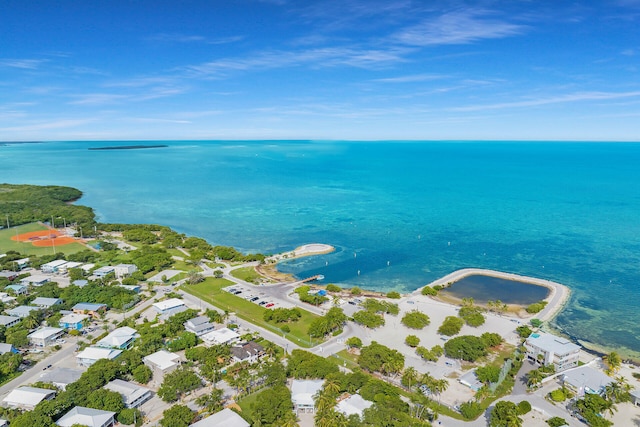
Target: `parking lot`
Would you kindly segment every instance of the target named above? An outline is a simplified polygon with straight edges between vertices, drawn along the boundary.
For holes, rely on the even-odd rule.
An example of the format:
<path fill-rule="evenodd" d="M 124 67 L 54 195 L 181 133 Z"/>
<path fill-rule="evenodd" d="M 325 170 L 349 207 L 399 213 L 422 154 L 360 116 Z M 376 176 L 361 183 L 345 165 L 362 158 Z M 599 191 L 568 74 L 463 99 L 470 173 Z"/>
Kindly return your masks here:
<path fill-rule="evenodd" d="M 293 307 L 293 304 L 288 304 L 285 302 L 275 299 L 259 287 L 249 287 L 237 284 L 222 289 L 225 290 L 224 291 L 268 309 L 283 308 L 289 308 Z"/>

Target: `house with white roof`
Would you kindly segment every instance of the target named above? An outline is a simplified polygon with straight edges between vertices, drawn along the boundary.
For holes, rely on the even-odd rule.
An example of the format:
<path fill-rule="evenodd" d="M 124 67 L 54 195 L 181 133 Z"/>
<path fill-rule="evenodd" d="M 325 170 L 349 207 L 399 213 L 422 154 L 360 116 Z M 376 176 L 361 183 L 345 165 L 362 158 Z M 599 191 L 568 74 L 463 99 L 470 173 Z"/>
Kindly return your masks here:
<path fill-rule="evenodd" d="M 133 264 L 119 264 L 114 267 L 114 272 L 117 278 L 122 278 L 130 276 L 132 274 L 138 270 L 137 266 Z"/>
<path fill-rule="evenodd" d="M 211 322 L 207 316 L 200 316 L 189 320 L 183 324 L 186 330 L 195 334 L 199 336 L 203 335 L 211 331 L 215 330 L 215 325 Z"/>
<path fill-rule="evenodd" d="M 553 365 L 556 372 L 560 372 L 578 365 L 580 346 L 577 345 L 564 338 L 540 332 L 531 334 L 526 340 L 524 344 L 527 358 L 534 362 L 538 363 L 545 366 Z"/>
<path fill-rule="evenodd" d="M 58 272 L 62 274 L 66 274 L 67 273 L 69 269 L 78 268 L 83 264 L 80 262 L 68 262 L 58 267 Z"/>
<path fill-rule="evenodd" d="M 152 305 L 156 312 L 162 315 L 170 315 L 178 313 L 187 310 L 187 308 L 183 300 L 176 298 L 171 298 L 169 299 L 152 304 Z"/>
<path fill-rule="evenodd" d="M 89 274 L 91 270 L 95 267 L 95 264 L 93 263 L 88 263 L 77 267 L 80 268 L 85 274 Z"/>
<path fill-rule="evenodd" d="M 164 350 L 160 350 L 143 358 L 143 363 L 151 369 L 153 373 L 153 379 L 155 383 L 162 383 L 164 375 L 176 369 L 180 364 L 181 359 L 179 355 Z"/>
<path fill-rule="evenodd" d="M 204 342 L 207 346 L 224 344 L 231 343 L 238 341 L 240 337 L 240 335 L 226 327 L 215 330 L 203 335 L 200 337 Z"/>
<path fill-rule="evenodd" d="M 0 278 L 4 277 L 10 281 L 13 281 L 19 274 L 18 272 L 12 271 L 6 271 L 2 270 L 4 271 L 0 271 Z"/>
<path fill-rule="evenodd" d="M 293 380 L 291 386 L 292 401 L 296 412 L 304 412 L 315 413 L 315 404 L 314 397 L 322 388 L 324 380 Z"/>
<path fill-rule="evenodd" d="M 8 328 L 15 325 L 19 323 L 21 319 L 20 317 L 14 316 L 0 315 L 0 326 L 5 326 L 3 327 Z"/>
<path fill-rule="evenodd" d="M 83 351 L 76 355 L 77 363 L 81 366 L 85 366 L 87 367 L 92 365 L 98 360 L 103 359 L 107 359 L 112 360 L 118 357 L 122 352 L 122 350 L 116 349 L 93 347 L 86 347 Z"/>
<path fill-rule="evenodd" d="M 2 355 L 8 353 L 12 353 L 16 354 L 20 352 L 18 350 L 14 348 L 12 344 L 4 343 L 0 343 L 0 355 Z"/>
<path fill-rule="evenodd" d="M 126 408 L 135 408 L 141 405 L 152 397 L 151 390 L 144 387 L 138 386 L 129 382 L 118 379 L 115 379 L 104 386 L 105 389 L 119 393 L 122 397 Z"/>
<path fill-rule="evenodd" d="M 37 347 L 44 347 L 55 344 L 55 341 L 63 335 L 64 330 L 60 328 L 50 327 L 43 327 L 28 335 L 27 337 L 31 343 L 33 345 Z"/>
<path fill-rule="evenodd" d="M 20 280 L 20 283 L 26 286 L 30 285 L 35 286 L 41 286 L 49 282 L 50 280 L 51 279 L 47 276 L 43 275 L 31 275 Z"/>
<path fill-rule="evenodd" d="M 54 306 L 55 305 L 60 305 L 64 302 L 60 299 L 56 298 L 36 297 L 31 303 L 32 305 L 37 306 L 41 308 L 50 308 Z"/>
<path fill-rule="evenodd" d="M 44 273 L 50 274 L 58 272 L 59 267 L 67 263 L 67 261 L 65 260 L 56 260 L 43 264 L 40 268 L 40 270 Z"/>
<path fill-rule="evenodd" d="M 46 389 L 24 386 L 22 386 L 11 391 L 2 401 L 3 405 L 14 408 L 18 408 L 28 410 L 33 410 L 37 404 L 46 399 L 50 399 L 55 396 L 56 392 L 55 390 Z"/>
<path fill-rule="evenodd" d="M 336 411 L 341 413 L 348 417 L 353 414 L 357 414 L 358 416 L 362 418 L 364 410 L 370 408 L 373 404 L 373 402 L 364 399 L 358 394 L 354 394 L 338 402 L 336 406 Z"/>
<path fill-rule="evenodd" d="M 86 319 L 90 318 L 88 315 L 82 314 L 71 313 L 64 316 L 60 318 L 59 327 L 64 329 L 71 330 L 82 330 Z"/>
<path fill-rule="evenodd" d="M 39 307 L 31 306 L 19 306 L 5 311 L 9 316 L 13 316 L 21 318 L 24 318 L 28 316 L 33 311 L 37 311 L 41 309 Z"/>
<path fill-rule="evenodd" d="M 105 411 L 84 407 L 76 406 L 68 412 L 56 422 L 57 425 L 63 427 L 70 427 L 74 425 L 78 425 L 90 427 L 109 427 L 115 424 L 115 412 Z"/>
<path fill-rule="evenodd" d="M 49 383 L 62 390 L 65 390 L 67 385 L 72 383 L 78 380 L 82 376 L 83 371 L 75 369 L 65 368 L 54 368 L 44 371 L 40 376 L 39 381 L 45 383 Z"/>
<path fill-rule="evenodd" d="M 28 258 L 22 258 L 24 259 L 15 260 L 14 262 L 19 270 L 21 270 L 28 266 L 30 259 Z"/>
<path fill-rule="evenodd" d="M 128 327 L 121 327 L 116 329 L 100 340 L 95 344 L 96 347 L 121 349 L 123 350 L 127 349 L 132 345 L 136 338 L 140 336 L 135 329 Z"/>
<path fill-rule="evenodd" d="M 98 316 L 103 313 L 107 310 L 106 304 L 96 303 L 78 303 L 72 307 L 72 312 L 79 314 L 88 314 L 92 316 Z"/>
<path fill-rule="evenodd" d="M 597 394 L 601 395 L 604 391 L 606 386 L 614 382 L 612 378 L 600 371 L 585 365 L 566 371 L 562 377 L 562 384 L 568 389 L 577 394 L 578 397 L 582 397 L 586 394 Z"/>
<path fill-rule="evenodd" d="M 0 302 L 2 302 L 4 304 L 13 304 L 16 300 L 16 298 L 9 295 L 8 293 L 4 292 L 0 292 Z"/>
<path fill-rule="evenodd" d="M 230 409 L 226 408 L 195 423 L 190 425 L 190 427 L 218 427 L 222 426 L 227 427 L 250 427 L 249 423 L 245 421 L 242 417 Z"/>

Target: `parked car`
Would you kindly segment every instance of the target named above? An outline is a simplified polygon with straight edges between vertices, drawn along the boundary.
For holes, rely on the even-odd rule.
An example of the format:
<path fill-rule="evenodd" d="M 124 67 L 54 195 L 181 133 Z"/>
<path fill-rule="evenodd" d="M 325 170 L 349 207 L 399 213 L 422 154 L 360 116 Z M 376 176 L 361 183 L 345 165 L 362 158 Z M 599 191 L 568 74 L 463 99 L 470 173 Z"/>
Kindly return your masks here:
<path fill-rule="evenodd" d="M 264 307 L 269 308 L 270 308 L 274 306 L 276 304 L 272 303 L 269 303 Z"/>
<path fill-rule="evenodd" d="M 259 305 L 263 306 L 267 304 L 267 301 L 261 301 L 260 300 Z"/>
<path fill-rule="evenodd" d="M 254 302 L 258 300 L 260 298 L 257 296 L 252 298 L 248 301 Z"/>

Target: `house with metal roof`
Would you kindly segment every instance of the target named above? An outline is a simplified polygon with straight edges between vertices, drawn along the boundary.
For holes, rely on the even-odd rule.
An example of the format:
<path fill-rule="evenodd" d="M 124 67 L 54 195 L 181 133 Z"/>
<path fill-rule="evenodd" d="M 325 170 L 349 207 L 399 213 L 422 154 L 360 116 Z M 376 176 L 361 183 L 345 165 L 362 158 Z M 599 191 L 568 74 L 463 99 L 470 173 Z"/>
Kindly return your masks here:
<path fill-rule="evenodd" d="M 88 314 L 94 316 L 98 316 L 107 310 L 106 304 L 94 303 L 78 303 L 72 307 L 72 312 L 79 314 Z"/>
<path fill-rule="evenodd" d="M 111 273 L 115 273 L 115 268 L 111 266 L 105 266 L 97 269 L 92 272 L 93 276 L 100 278 L 104 277 Z"/>
<path fill-rule="evenodd" d="M 181 359 L 179 355 L 164 350 L 160 350 L 143 358 L 143 363 L 151 369 L 153 373 L 153 382 L 159 384 L 163 381 L 164 375 L 176 369 L 180 364 Z"/>
<path fill-rule="evenodd" d="M 43 273 L 47 273 L 49 274 L 58 272 L 59 267 L 67 263 L 67 261 L 65 260 L 55 260 L 41 265 L 40 269 Z"/>
<path fill-rule="evenodd" d="M 119 264 L 112 268 L 114 268 L 114 272 L 117 278 L 122 278 L 130 276 L 132 274 L 138 270 L 137 266 L 133 264 Z"/>
<path fill-rule="evenodd" d="M 324 380 L 293 380 L 291 386 L 291 394 L 295 412 L 306 412 L 315 413 L 315 404 L 314 397 L 322 388 Z"/>
<path fill-rule="evenodd" d="M 19 323 L 21 319 L 20 317 L 14 316 L 0 315 L 0 326 L 5 326 L 3 327 L 8 328 L 15 325 Z"/>
<path fill-rule="evenodd" d="M 226 327 L 215 330 L 203 335 L 200 337 L 204 342 L 206 346 L 226 344 L 235 342 L 239 340 L 240 335 Z"/>
<path fill-rule="evenodd" d="M 336 406 L 336 411 L 341 413 L 348 417 L 351 415 L 355 414 L 362 418 L 364 411 L 372 406 L 373 402 L 363 399 L 359 394 L 355 394 L 339 401 Z"/>
<path fill-rule="evenodd" d="M 562 377 L 562 384 L 567 388 L 581 397 L 587 394 L 602 394 L 604 391 L 606 386 L 614 382 L 614 379 L 608 376 L 602 372 L 585 365 L 566 371 Z"/>
<path fill-rule="evenodd" d="M 115 379 L 104 386 L 105 389 L 119 393 L 122 397 L 126 408 L 135 408 L 141 405 L 152 397 L 151 390 L 120 379 Z"/>
<path fill-rule="evenodd" d="M 244 344 L 232 347 L 230 350 L 232 357 L 235 362 L 246 362 L 253 363 L 257 362 L 259 358 L 265 354 L 263 346 L 252 341 L 251 341 Z"/>
<path fill-rule="evenodd" d="M 68 330 L 82 330 L 85 322 L 89 317 L 88 315 L 82 314 L 71 313 L 61 317 L 59 323 L 59 327 Z"/>
<path fill-rule="evenodd" d="M 7 285 L 4 290 L 10 290 L 17 295 L 23 295 L 28 293 L 28 288 L 26 285 L 20 284 L 10 284 L 12 285 Z"/>
<path fill-rule="evenodd" d="M 250 427 L 250 424 L 239 415 L 230 409 L 226 408 L 189 426 L 192 427 L 217 427 L 221 426 L 228 427 Z"/>
<path fill-rule="evenodd" d="M 49 282 L 50 280 L 49 276 L 41 275 L 31 275 L 20 280 L 20 283 L 27 286 L 29 285 L 36 286 L 41 286 Z"/>
<path fill-rule="evenodd" d="M 14 348 L 12 344 L 4 343 L 0 343 L 0 355 L 2 355 L 8 353 L 12 353 L 16 354 L 20 352 L 18 350 Z"/>
<path fill-rule="evenodd" d="M 136 338 L 141 337 L 135 329 L 128 327 L 121 327 L 114 330 L 95 344 L 96 347 L 121 349 L 124 350 L 130 348 Z"/>
<path fill-rule="evenodd" d="M 64 330 L 60 328 L 50 327 L 44 327 L 35 331 L 27 336 L 32 345 L 39 347 L 44 347 L 55 344 L 55 341 L 63 335 Z"/>
<path fill-rule="evenodd" d="M 43 308 L 50 308 L 56 305 L 60 305 L 64 302 L 60 299 L 56 298 L 36 297 L 31 303 L 32 305 L 37 306 Z"/>
<path fill-rule="evenodd" d="M 21 318 L 24 318 L 28 316 L 33 311 L 37 311 L 41 309 L 39 307 L 31 306 L 19 306 L 5 311 L 9 316 L 13 316 Z"/>
<path fill-rule="evenodd" d="M 67 368 L 60 368 L 56 367 L 45 371 L 40 375 L 39 380 L 44 383 L 49 383 L 62 390 L 66 390 L 66 386 L 78 380 L 81 376 L 83 372 L 82 370 L 73 369 Z"/>
<path fill-rule="evenodd" d="M 70 427 L 74 425 L 80 425 L 90 427 L 109 427 L 115 424 L 115 412 L 98 410 L 84 407 L 76 406 L 68 412 L 56 422 L 57 425 L 63 427 Z"/>
<path fill-rule="evenodd" d="M 50 399 L 54 397 L 57 391 L 53 390 L 24 386 L 22 386 L 11 391 L 2 401 L 5 406 L 29 410 L 33 410 L 37 404 L 46 399 Z"/>
<path fill-rule="evenodd" d="M 82 366 L 86 366 L 87 367 L 92 365 L 98 360 L 103 359 L 107 359 L 112 360 L 118 357 L 122 352 L 122 350 L 116 349 L 93 347 L 87 347 L 83 351 L 76 355 L 77 363 Z"/>
<path fill-rule="evenodd" d="M 203 335 L 211 331 L 215 330 L 215 325 L 211 322 L 207 316 L 200 316 L 189 320 L 183 324 L 186 330 L 195 334 L 199 336 Z"/>
<path fill-rule="evenodd" d="M 164 314 L 169 312 L 176 313 L 180 312 L 179 309 L 183 311 L 187 309 L 187 308 L 183 300 L 176 298 L 172 298 L 152 304 L 153 308 L 160 314 Z"/>

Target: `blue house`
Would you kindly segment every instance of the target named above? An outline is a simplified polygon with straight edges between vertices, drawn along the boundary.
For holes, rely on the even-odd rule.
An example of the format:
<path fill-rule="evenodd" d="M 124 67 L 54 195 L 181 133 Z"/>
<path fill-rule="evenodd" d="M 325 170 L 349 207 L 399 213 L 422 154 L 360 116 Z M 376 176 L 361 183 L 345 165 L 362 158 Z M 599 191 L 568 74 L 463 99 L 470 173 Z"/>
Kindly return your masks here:
<path fill-rule="evenodd" d="M 89 316 L 84 314 L 80 314 L 72 313 L 74 314 L 69 314 L 62 317 L 59 322 L 59 327 L 68 330 L 77 330 L 79 331 L 83 329 L 85 319 L 89 319 Z"/>

